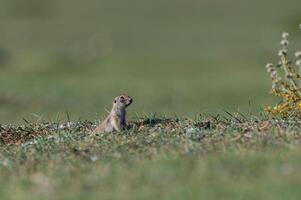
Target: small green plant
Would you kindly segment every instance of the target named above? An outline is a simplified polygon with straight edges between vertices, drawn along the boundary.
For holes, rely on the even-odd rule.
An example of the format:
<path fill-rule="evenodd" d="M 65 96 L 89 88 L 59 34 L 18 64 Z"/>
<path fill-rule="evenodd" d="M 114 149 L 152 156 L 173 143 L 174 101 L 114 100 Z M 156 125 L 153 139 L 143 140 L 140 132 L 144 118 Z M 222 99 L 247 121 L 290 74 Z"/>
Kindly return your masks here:
<path fill-rule="evenodd" d="M 271 94 L 275 95 L 281 98 L 281 102 L 277 105 L 273 107 L 269 106 L 265 108 L 266 112 L 271 116 L 276 116 L 284 118 L 293 117 L 301 117 L 301 77 L 300 72 L 301 66 L 301 51 L 295 52 L 295 61 L 291 61 L 289 58 L 288 53 L 289 39 L 288 41 L 289 34 L 285 32 L 282 35 L 282 39 L 280 43 L 281 47 L 278 53 L 280 59 L 277 65 L 275 66 L 269 62 L 266 66 L 267 71 L 272 79 L 272 85 Z M 300 23 L 299 27 L 301 31 L 301 24 Z"/>

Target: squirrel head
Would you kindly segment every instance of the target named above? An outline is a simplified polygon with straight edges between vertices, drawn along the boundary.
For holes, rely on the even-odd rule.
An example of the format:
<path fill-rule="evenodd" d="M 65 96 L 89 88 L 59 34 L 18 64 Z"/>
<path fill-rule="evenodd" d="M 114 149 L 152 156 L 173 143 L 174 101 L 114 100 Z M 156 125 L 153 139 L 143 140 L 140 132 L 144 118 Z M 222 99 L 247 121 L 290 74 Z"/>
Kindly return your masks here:
<path fill-rule="evenodd" d="M 118 96 L 114 99 L 113 104 L 113 105 L 115 108 L 124 109 L 128 107 L 133 101 L 133 100 L 130 96 L 126 95 L 122 95 Z"/>

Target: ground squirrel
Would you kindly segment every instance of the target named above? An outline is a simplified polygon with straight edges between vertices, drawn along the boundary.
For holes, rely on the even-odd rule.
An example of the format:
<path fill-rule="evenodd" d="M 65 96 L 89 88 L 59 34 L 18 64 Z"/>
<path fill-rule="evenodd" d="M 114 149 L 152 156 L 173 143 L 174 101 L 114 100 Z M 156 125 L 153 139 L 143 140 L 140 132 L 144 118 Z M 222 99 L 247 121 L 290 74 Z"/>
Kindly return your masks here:
<path fill-rule="evenodd" d="M 111 110 L 111 111 L 107 117 L 93 132 L 94 133 L 105 132 L 120 131 L 126 128 L 126 109 L 133 101 L 133 100 L 130 96 L 126 95 L 120 95 L 115 98 L 113 102 L 113 106 Z"/>

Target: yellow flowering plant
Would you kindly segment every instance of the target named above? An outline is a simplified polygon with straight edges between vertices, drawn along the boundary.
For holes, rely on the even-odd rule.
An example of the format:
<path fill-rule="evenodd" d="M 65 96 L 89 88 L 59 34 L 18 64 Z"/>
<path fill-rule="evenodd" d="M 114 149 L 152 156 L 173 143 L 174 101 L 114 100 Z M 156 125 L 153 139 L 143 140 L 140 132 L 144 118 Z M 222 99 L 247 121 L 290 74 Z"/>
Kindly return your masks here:
<path fill-rule="evenodd" d="M 294 117 L 301 117 L 301 77 L 300 73 L 301 63 L 301 51 L 295 52 L 295 62 L 290 61 L 288 57 L 288 53 L 289 39 L 288 41 L 289 34 L 285 32 L 282 35 L 282 39 L 280 43 L 281 47 L 278 53 L 280 60 L 276 66 L 270 63 L 266 65 L 267 72 L 268 72 L 272 80 L 272 85 L 271 94 L 275 95 L 281 98 L 281 102 L 277 105 L 272 107 L 270 106 L 266 107 L 265 110 L 270 116 L 278 116 L 283 118 Z M 301 23 L 299 28 L 301 29 Z"/>

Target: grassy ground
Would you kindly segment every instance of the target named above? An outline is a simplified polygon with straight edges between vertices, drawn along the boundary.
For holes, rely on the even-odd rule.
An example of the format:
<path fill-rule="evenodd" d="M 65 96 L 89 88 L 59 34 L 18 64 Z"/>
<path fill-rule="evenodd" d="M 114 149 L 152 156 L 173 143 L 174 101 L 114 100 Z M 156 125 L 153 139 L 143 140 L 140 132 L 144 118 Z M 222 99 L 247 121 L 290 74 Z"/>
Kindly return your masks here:
<path fill-rule="evenodd" d="M 289 31 L 292 50 L 299 48 L 301 38 L 297 28 L 301 18 L 300 12 L 301 0 L 284 1 L 276 0 L 228 0 L 223 2 L 219 0 L 123 0 L 0 0 L 0 199 L 65 199 L 264 199 L 300 199 L 301 168 L 300 155 L 300 121 L 269 119 L 259 113 L 265 105 L 270 105 L 278 101 L 267 94 L 271 84 L 264 67 L 267 62 L 276 62 L 281 32 Z M 106 113 L 104 108 L 110 109 L 112 98 L 121 93 L 127 93 L 135 99 L 129 110 L 129 117 L 132 122 L 130 130 L 125 132 L 91 136 L 88 132 Z M 240 114 L 232 115 L 225 114 L 224 110 L 245 112 L 247 117 Z M 69 112 L 69 120 L 65 119 L 65 112 Z M 210 117 L 218 113 L 222 113 L 221 117 Z M 75 123 L 62 124 L 68 120 Z M 148 117 L 148 113 L 157 113 Z M 169 117 L 155 117 L 162 115 Z"/>
<path fill-rule="evenodd" d="M 227 117 L 200 117 L 196 119 L 174 119 L 147 117 L 130 123 L 131 129 L 122 133 L 102 134 L 91 136 L 88 131 L 94 126 L 89 122 L 83 122 L 63 124 L 51 123 L 32 123 L 19 127 L 5 126 L 1 127 L 0 165 L 1 171 L 0 180 L 1 186 L 0 195 L 1 199 L 155 199 L 292 199 L 299 199 L 301 195 L 300 190 L 301 178 L 300 167 L 301 139 L 300 130 L 301 124 L 297 121 L 271 120 L 266 118 L 246 117 L 238 114 Z"/>

